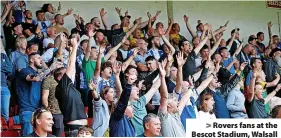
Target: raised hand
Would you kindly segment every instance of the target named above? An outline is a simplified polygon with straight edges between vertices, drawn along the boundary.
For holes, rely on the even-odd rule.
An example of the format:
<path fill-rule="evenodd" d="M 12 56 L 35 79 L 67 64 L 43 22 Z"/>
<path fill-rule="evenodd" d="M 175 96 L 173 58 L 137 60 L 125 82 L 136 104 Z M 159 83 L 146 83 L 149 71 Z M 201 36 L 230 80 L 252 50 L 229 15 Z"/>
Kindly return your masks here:
<path fill-rule="evenodd" d="M 241 64 L 240 67 L 240 71 L 243 71 L 246 66 L 246 65 L 249 63 L 245 62 Z"/>
<path fill-rule="evenodd" d="M 139 49 L 138 48 L 134 48 L 133 52 L 133 56 L 136 56 L 139 51 Z"/>
<path fill-rule="evenodd" d="M 174 23 L 174 20 L 171 18 L 169 18 L 168 23 L 169 25 Z"/>
<path fill-rule="evenodd" d="M 62 10 L 61 9 L 61 3 L 59 1 L 58 11 Z"/>
<path fill-rule="evenodd" d="M 163 67 L 161 63 L 159 61 L 158 63 L 158 67 L 160 72 L 158 73 L 160 73 L 160 77 L 165 77 L 166 76 L 166 72 L 164 68 L 166 67 Z M 163 62 L 163 61 L 162 60 L 162 62 Z"/>
<path fill-rule="evenodd" d="M 172 62 L 173 58 L 173 56 L 171 52 L 169 52 L 167 56 L 167 60 L 168 62 Z"/>
<path fill-rule="evenodd" d="M 11 4 L 9 0 L 5 6 L 6 10 L 7 13 L 11 8 Z"/>
<path fill-rule="evenodd" d="M 188 16 L 184 15 L 184 21 L 187 22 L 188 22 Z"/>
<path fill-rule="evenodd" d="M 71 39 L 71 43 L 72 47 L 77 47 L 78 45 L 77 38 L 75 37 Z"/>
<path fill-rule="evenodd" d="M 149 19 L 151 18 L 151 14 L 148 12 L 147 11 L 147 15 Z"/>
<path fill-rule="evenodd" d="M 157 10 L 156 15 L 154 16 L 159 16 L 161 12 L 161 10 Z"/>
<path fill-rule="evenodd" d="M 225 23 L 224 27 L 228 27 L 227 26 L 229 22 L 229 20 Z"/>
<path fill-rule="evenodd" d="M 115 9 L 119 16 L 120 14 L 121 16 L 121 8 L 115 7 Z"/>
<path fill-rule="evenodd" d="M 68 15 L 70 15 L 72 13 L 73 9 L 71 8 L 72 9 L 68 9 L 67 14 Z"/>
<path fill-rule="evenodd" d="M 104 8 L 103 8 L 98 12 L 100 12 L 100 16 L 103 17 L 104 17 L 107 12 L 104 11 Z"/>
<path fill-rule="evenodd" d="M 176 55 L 178 66 L 178 67 L 182 67 L 185 63 L 186 61 L 187 60 L 183 59 L 183 54 L 184 53 L 180 52 Z"/>
<path fill-rule="evenodd" d="M 125 13 L 125 16 L 128 16 L 128 9 Z"/>
<path fill-rule="evenodd" d="M 273 25 L 271 21 L 267 23 L 267 24 L 270 29 Z"/>
<path fill-rule="evenodd" d="M 97 85 L 92 81 L 94 80 L 90 80 L 89 84 L 88 85 L 89 89 L 95 92 L 95 91 L 97 87 Z"/>
<path fill-rule="evenodd" d="M 113 62 L 113 67 L 112 67 L 114 74 L 119 76 L 121 69 L 121 65 L 117 60 L 114 64 Z"/>
<path fill-rule="evenodd" d="M 128 76 L 128 84 L 133 84 L 137 79 L 137 75 L 133 74 L 132 74 Z"/>

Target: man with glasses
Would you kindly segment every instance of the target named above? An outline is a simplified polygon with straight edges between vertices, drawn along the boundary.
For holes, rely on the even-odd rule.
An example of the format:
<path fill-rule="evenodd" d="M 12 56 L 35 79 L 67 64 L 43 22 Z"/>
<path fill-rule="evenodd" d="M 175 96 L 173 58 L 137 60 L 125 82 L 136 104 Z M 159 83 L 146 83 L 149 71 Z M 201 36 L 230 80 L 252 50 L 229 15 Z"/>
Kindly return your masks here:
<path fill-rule="evenodd" d="M 34 130 L 33 132 L 27 135 L 27 137 L 56 137 L 53 135 L 49 134 L 49 132 L 52 132 L 52 125 L 54 124 L 53 119 L 51 112 L 45 109 L 39 108 L 34 112 L 32 116 L 32 120 L 31 120 Z"/>

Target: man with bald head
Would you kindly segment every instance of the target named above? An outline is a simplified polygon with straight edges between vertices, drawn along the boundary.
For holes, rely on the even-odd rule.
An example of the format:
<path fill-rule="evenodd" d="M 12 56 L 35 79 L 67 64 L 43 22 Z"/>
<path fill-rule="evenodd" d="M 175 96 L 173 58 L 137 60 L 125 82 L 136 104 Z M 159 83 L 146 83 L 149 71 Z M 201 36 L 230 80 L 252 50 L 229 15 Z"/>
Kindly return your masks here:
<path fill-rule="evenodd" d="M 56 37 L 56 28 L 54 26 L 50 26 L 47 30 L 47 38 L 44 38 L 43 43 L 43 45 L 44 51 L 50 48 L 54 48 L 54 41 Z"/>
<path fill-rule="evenodd" d="M 64 16 L 60 14 L 57 14 L 55 17 L 55 21 L 56 25 L 54 26 L 56 30 L 56 33 L 64 32 L 65 33 L 69 36 L 69 34 L 68 30 L 64 27 L 63 28 L 64 22 Z"/>

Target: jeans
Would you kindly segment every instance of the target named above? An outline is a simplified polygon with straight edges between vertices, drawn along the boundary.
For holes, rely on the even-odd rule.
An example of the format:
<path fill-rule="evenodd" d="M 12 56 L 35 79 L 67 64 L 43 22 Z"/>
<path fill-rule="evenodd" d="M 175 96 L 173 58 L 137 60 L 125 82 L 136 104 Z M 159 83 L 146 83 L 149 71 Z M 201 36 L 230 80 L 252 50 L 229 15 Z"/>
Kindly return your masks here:
<path fill-rule="evenodd" d="M 1 100 L 0 104 L 1 108 L 1 116 L 5 118 L 5 119 L 7 123 L 9 119 L 9 110 L 10 98 L 11 96 L 10 91 L 7 86 L 1 86 Z"/>
<path fill-rule="evenodd" d="M 31 123 L 32 116 L 33 112 L 31 111 L 22 111 L 24 112 L 20 112 L 19 117 L 20 115 L 20 121 L 22 129 L 22 136 L 25 136 L 33 132 L 33 127 Z"/>
<path fill-rule="evenodd" d="M 56 136 L 57 137 L 62 137 L 62 134 L 64 130 L 63 117 L 63 115 L 61 114 L 53 114 L 53 119 L 54 123 L 52 127 L 52 134 Z"/>

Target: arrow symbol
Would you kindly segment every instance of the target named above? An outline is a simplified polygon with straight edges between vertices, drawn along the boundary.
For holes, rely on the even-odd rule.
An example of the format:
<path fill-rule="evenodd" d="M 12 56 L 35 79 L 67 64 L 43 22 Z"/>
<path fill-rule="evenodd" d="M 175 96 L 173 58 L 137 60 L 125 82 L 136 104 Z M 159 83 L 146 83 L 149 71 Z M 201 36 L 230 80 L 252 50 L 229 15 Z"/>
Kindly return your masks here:
<path fill-rule="evenodd" d="M 206 128 L 210 128 L 211 126 L 211 124 L 207 123 L 206 124 Z"/>

